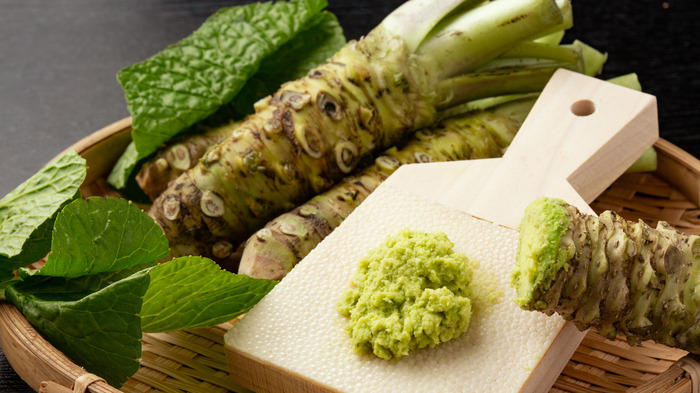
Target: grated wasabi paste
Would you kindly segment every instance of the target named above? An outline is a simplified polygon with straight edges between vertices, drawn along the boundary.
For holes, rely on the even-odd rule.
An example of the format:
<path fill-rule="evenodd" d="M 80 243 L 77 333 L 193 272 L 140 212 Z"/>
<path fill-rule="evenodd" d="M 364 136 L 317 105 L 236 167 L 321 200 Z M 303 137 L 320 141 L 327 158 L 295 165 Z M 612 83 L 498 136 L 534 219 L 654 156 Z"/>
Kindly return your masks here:
<path fill-rule="evenodd" d="M 360 261 L 358 270 L 352 280 L 353 287 L 344 293 L 338 305 L 338 311 L 349 319 L 346 329 L 357 353 L 371 352 L 383 359 L 400 358 L 419 348 L 431 347 L 459 336 L 468 329 L 473 311 L 473 294 L 470 287 L 475 263 L 462 254 L 453 250 L 454 246 L 445 233 L 427 233 L 408 230 L 403 230 L 397 234 L 388 237 L 384 244 L 372 250 Z"/>

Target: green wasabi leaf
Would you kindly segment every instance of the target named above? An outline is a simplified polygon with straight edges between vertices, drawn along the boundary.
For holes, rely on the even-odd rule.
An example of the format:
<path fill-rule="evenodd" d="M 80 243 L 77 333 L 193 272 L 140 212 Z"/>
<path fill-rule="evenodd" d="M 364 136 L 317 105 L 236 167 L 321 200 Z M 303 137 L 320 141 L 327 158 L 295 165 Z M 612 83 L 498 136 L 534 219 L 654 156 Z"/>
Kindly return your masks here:
<path fill-rule="evenodd" d="M 76 299 L 101 290 L 108 286 L 113 284 L 118 281 L 147 268 L 152 267 L 154 263 L 146 264 L 127 269 L 114 272 L 107 272 L 73 278 L 45 276 L 38 274 L 30 274 L 38 272 L 38 270 L 29 271 L 25 269 L 22 270 L 20 275 L 21 281 L 13 282 L 13 287 L 17 290 L 25 294 L 49 294 L 60 295 L 66 298 Z"/>
<path fill-rule="evenodd" d="M 117 78 L 125 92 L 128 108 L 133 117 L 132 137 L 140 157 L 144 157 L 155 151 L 160 145 L 178 133 L 210 115 L 223 105 L 231 101 L 243 86 L 248 78 L 256 72 L 262 60 L 273 53 L 298 33 L 312 18 L 323 10 L 327 4 L 325 0 L 293 0 L 288 2 L 258 3 L 222 9 L 211 17 L 194 33 L 145 61 L 128 67 L 119 72 Z"/>
<path fill-rule="evenodd" d="M 230 104 L 240 116 L 253 113 L 253 104 L 260 99 L 277 91 L 283 83 L 301 78 L 313 68 L 324 63 L 333 55 L 345 45 L 346 41 L 342 28 L 333 14 L 328 12 L 322 12 L 309 23 L 309 27 L 298 34 L 289 42 L 283 46 L 272 55 L 264 59 L 257 73 L 250 78 L 235 98 Z"/>
<path fill-rule="evenodd" d="M 12 272 L 8 273 L 0 273 L 0 301 L 7 300 L 5 293 L 6 288 L 21 280 L 18 278 L 16 278 Z"/>
<path fill-rule="evenodd" d="M 69 202 L 80 195 L 79 189 L 86 176 L 87 168 L 86 161 L 74 151 L 70 151 L 50 163 L 0 200 L 0 268 L 1 276 L 5 276 L 14 269 L 37 261 L 46 255 L 50 248 L 53 223 L 58 211 Z"/>
<path fill-rule="evenodd" d="M 108 183 L 118 189 L 122 189 L 126 187 L 129 176 L 134 170 L 141 157 L 140 157 L 135 144 L 132 140 L 114 166 L 107 179 Z"/>
<path fill-rule="evenodd" d="M 169 254 L 168 242 L 160 227 L 150 217 L 131 202 L 120 198 L 109 198 L 93 197 L 86 200 L 78 199 L 64 208 L 57 217 L 55 224 L 51 252 L 45 265 L 35 274 L 68 278 L 118 271 L 155 262 Z"/>
<path fill-rule="evenodd" d="M 136 203 L 148 204 L 152 202 L 150 198 L 145 194 L 136 181 L 136 175 L 142 166 L 152 155 L 142 159 L 137 152 L 134 142 L 131 141 L 112 169 L 106 181 L 120 191 L 121 196 Z"/>
<path fill-rule="evenodd" d="M 88 371 L 101 376 L 112 386 L 119 387 L 138 370 L 141 351 L 141 323 L 138 315 L 141 309 L 143 296 L 149 286 L 149 276 L 145 269 L 133 275 L 111 284 L 96 292 L 83 296 L 72 294 L 39 294 L 25 293 L 13 286 L 8 287 L 6 291 L 7 298 L 20 309 L 30 323 L 54 346 Z"/>
<path fill-rule="evenodd" d="M 202 121 L 215 125 L 232 118 L 240 118 L 253 112 L 253 104 L 262 98 L 273 93 L 285 82 L 301 78 L 311 69 L 323 63 L 345 45 L 346 40 L 341 27 L 334 15 L 326 11 L 315 15 L 286 43 L 260 61 L 259 68 L 254 75 L 245 76 L 245 83 L 229 102 L 223 103 Z M 131 142 L 112 170 L 108 179 L 109 184 L 119 189 L 126 188 L 132 175 L 138 168 L 138 161 L 147 157 L 156 150 L 139 145 L 138 151 L 135 143 Z M 183 133 L 193 132 L 191 127 L 181 128 Z M 162 144 L 168 140 L 159 140 Z M 143 133 L 149 133 L 146 128 Z M 197 77 L 195 73 L 190 77 Z"/>
<path fill-rule="evenodd" d="M 203 257 L 181 257 L 150 269 L 151 283 L 145 295 L 141 315 L 143 332 L 160 332 L 209 326 L 228 321 L 246 312 L 274 287 L 275 281 L 252 278 L 248 276 L 234 274 L 221 269 L 215 262 Z"/>

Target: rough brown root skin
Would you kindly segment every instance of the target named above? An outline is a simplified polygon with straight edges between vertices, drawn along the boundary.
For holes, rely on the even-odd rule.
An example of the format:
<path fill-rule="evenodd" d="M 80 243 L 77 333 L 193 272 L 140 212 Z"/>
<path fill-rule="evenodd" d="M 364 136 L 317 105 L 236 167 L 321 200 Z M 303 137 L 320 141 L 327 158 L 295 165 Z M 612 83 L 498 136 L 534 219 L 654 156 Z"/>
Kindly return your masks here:
<path fill-rule="evenodd" d="M 436 83 L 430 74 L 419 68 L 401 40 L 390 37 L 378 29 L 361 41 L 351 42 L 327 63 L 311 71 L 305 78 L 284 84 L 278 92 L 256 107 L 256 113 L 248 118 L 221 143 L 207 153 L 212 159 L 205 159 L 170 183 L 167 189 L 155 200 L 149 214 L 162 225 L 175 256 L 194 249 L 205 250 L 201 255 L 210 256 L 212 246 L 222 239 L 236 245 L 278 214 L 291 209 L 316 194 L 325 191 L 371 154 L 394 145 L 412 131 L 432 123 L 435 116 L 433 94 Z M 167 219 L 166 211 L 172 211 L 173 199 L 180 203 L 180 216 L 174 220 Z M 202 211 L 201 206 L 217 208 L 214 215 Z M 219 197 L 223 203 L 223 212 L 209 202 L 218 202 Z"/>
<path fill-rule="evenodd" d="M 626 336 L 630 343 L 637 344 L 650 339 L 666 345 L 700 354 L 700 295 L 697 290 L 700 286 L 700 263 L 694 263 L 700 256 L 700 237 L 681 233 L 665 222 L 660 222 L 655 229 L 640 221 L 626 221 L 614 212 L 606 211 L 598 217 L 583 214 L 570 205 L 565 205 L 570 223 L 561 237 L 559 247 L 564 248 L 573 246 L 575 250 L 566 264 L 553 273 L 555 277 L 549 285 L 532 286 L 532 301 L 520 304 L 524 309 L 540 311 L 549 314 L 556 313 L 574 322 L 581 331 L 594 326 L 603 335 L 613 340 L 619 334 Z M 524 264 L 539 262 L 535 260 Z"/>
<path fill-rule="evenodd" d="M 136 177 L 139 187 L 153 200 L 167 188 L 168 184 L 187 170 L 195 166 L 211 146 L 222 142 L 241 122 L 229 122 L 221 126 L 210 128 L 205 131 L 176 139 L 172 144 L 159 150 L 148 162 L 144 163 Z"/>
<path fill-rule="evenodd" d="M 420 131 L 400 149 L 391 148 L 376 159 L 375 163 L 354 175 L 348 177 L 325 193 L 318 195 L 299 207 L 274 219 L 248 239 L 243 251 L 238 272 L 254 277 L 280 280 L 319 243 L 337 227 L 383 181 L 401 165 L 413 163 L 485 158 L 501 156 L 519 128 L 519 124 L 504 116 L 498 116 L 487 112 L 483 112 L 457 118 L 448 119 L 428 129 Z"/>

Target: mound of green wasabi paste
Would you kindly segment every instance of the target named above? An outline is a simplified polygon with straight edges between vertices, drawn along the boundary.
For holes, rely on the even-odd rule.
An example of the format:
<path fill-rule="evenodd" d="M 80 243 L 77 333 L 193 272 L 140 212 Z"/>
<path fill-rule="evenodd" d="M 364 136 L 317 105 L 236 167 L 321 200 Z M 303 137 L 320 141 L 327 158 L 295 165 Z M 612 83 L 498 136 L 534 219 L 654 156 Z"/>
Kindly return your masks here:
<path fill-rule="evenodd" d="M 474 263 L 465 256 L 453 250 L 454 245 L 444 233 L 426 233 L 409 230 L 404 230 L 395 235 L 388 237 L 384 244 L 372 250 L 360 261 L 358 270 L 352 280 L 352 288 L 344 293 L 338 305 L 338 311 L 349 319 L 346 329 L 357 352 L 371 352 L 384 359 L 399 358 L 418 348 L 431 347 L 459 336 L 468 329 L 472 313 L 473 294 L 470 285 Z"/>

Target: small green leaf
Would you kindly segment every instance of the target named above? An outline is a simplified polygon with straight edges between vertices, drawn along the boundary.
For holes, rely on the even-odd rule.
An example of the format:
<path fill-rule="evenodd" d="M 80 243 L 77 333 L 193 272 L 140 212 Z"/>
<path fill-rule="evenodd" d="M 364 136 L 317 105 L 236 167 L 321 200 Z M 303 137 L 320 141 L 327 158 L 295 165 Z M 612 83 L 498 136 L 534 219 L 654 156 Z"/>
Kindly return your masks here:
<path fill-rule="evenodd" d="M 228 321 L 246 312 L 274 287 L 275 281 L 252 278 L 248 276 L 234 274 L 221 269 L 214 261 L 201 257 L 181 257 L 150 269 L 151 283 L 144 297 L 144 302 L 141 315 L 143 332 L 160 332 L 209 326 Z"/>
<path fill-rule="evenodd" d="M 141 323 L 138 315 L 141 309 L 143 296 L 149 286 L 149 276 L 145 269 L 133 275 L 116 282 L 96 292 L 83 296 L 68 296 L 64 294 L 40 294 L 24 293 L 13 286 L 8 287 L 6 291 L 7 298 L 20 309 L 30 323 L 53 345 L 87 370 L 104 378 L 112 386 L 119 387 L 138 370 L 141 351 Z"/>
<path fill-rule="evenodd" d="M 249 77 L 256 72 L 262 60 L 288 41 L 327 5 L 325 0 L 293 0 L 288 2 L 257 3 L 222 9 L 211 17 L 194 33 L 143 62 L 132 65 L 119 72 L 117 77 L 124 89 L 128 107 L 133 117 L 132 137 L 140 157 L 144 157 L 155 151 L 162 143 L 211 114 L 234 97 Z"/>
<path fill-rule="evenodd" d="M 6 300 L 6 298 L 5 291 L 7 287 L 19 281 L 21 279 L 15 277 L 13 273 L 8 273 L 10 274 L 0 272 L 0 301 Z"/>
<path fill-rule="evenodd" d="M 127 147 L 116 163 L 107 179 L 108 183 L 118 189 L 122 189 L 126 187 L 129 176 L 133 171 L 141 157 L 139 155 L 136 149 L 136 145 L 132 141 Z"/>
<path fill-rule="evenodd" d="M 87 168 L 86 161 L 74 151 L 70 151 L 50 163 L 0 200 L 0 271 L 7 272 L 37 261 L 49 252 L 51 241 L 51 232 L 56 214 L 66 204 L 80 195 L 79 189 L 86 176 Z"/>
<path fill-rule="evenodd" d="M 68 278 L 122 270 L 155 262 L 169 254 L 168 242 L 160 227 L 152 219 L 133 203 L 124 199 L 94 197 L 87 200 L 78 199 L 67 206 L 60 212 L 55 222 L 53 240 L 50 254 L 45 265 L 35 274 Z"/>

